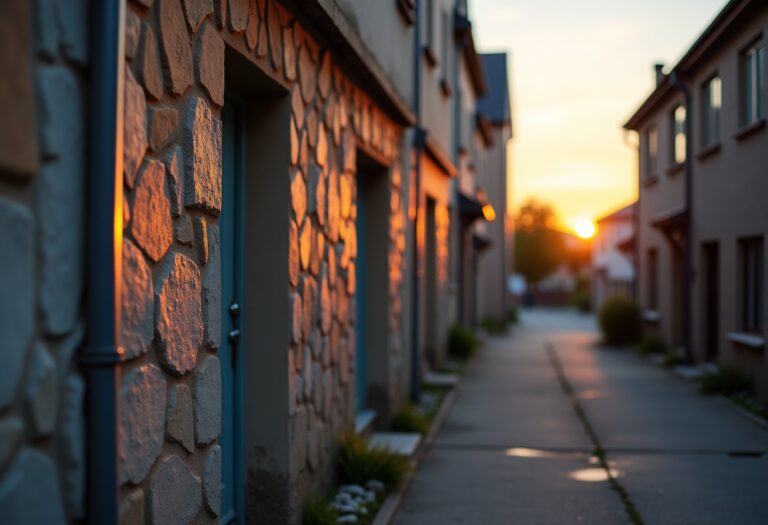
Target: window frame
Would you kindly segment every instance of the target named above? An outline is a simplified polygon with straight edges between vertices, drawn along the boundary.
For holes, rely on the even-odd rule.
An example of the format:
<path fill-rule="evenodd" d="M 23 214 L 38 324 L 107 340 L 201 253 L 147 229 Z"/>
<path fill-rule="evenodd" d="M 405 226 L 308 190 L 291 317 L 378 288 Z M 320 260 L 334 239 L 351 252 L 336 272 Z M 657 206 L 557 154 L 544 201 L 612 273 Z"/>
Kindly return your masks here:
<path fill-rule="evenodd" d="M 671 134 L 670 141 L 670 161 L 673 166 L 685 164 L 687 158 L 687 141 L 688 139 L 686 131 L 687 121 L 688 116 L 686 106 L 682 103 L 677 103 L 670 113 L 670 130 Z M 683 116 L 682 121 L 678 120 L 679 111 L 682 111 Z M 678 146 L 682 146 L 682 157 L 679 156 Z M 682 140 L 679 144 L 678 140 L 682 135 Z"/>
<path fill-rule="evenodd" d="M 722 91 L 722 79 L 718 73 L 716 73 L 703 83 L 701 88 L 702 100 L 701 110 L 702 116 L 702 148 L 706 148 L 717 145 L 720 141 L 723 92 Z M 713 85 L 717 84 L 717 105 L 713 100 Z"/>
<path fill-rule="evenodd" d="M 643 152 L 645 164 L 645 178 L 650 179 L 658 176 L 658 127 L 656 124 L 652 124 L 644 131 L 644 145 Z M 653 143 L 654 148 L 650 148 Z"/>
<path fill-rule="evenodd" d="M 649 310 L 656 311 L 658 308 L 658 263 L 659 257 L 658 248 L 652 247 L 647 249 L 648 279 L 648 287 L 646 291 L 647 295 L 646 299 Z"/>
<path fill-rule="evenodd" d="M 765 100 L 766 89 L 765 84 L 765 48 L 762 35 L 744 48 L 740 54 L 740 121 L 742 126 L 748 126 L 756 123 L 764 119 L 766 115 Z"/>
<path fill-rule="evenodd" d="M 738 298 L 739 328 L 742 332 L 751 334 L 762 335 L 764 330 L 765 299 L 764 250 L 763 236 L 740 238 L 738 242 Z"/>

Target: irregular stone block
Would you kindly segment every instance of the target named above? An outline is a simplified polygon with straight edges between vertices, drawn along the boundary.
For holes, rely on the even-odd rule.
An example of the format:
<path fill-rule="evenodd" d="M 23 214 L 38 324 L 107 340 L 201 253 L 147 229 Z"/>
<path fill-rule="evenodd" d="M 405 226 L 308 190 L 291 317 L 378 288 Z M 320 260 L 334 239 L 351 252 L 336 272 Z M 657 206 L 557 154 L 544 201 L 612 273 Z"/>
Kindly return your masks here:
<path fill-rule="evenodd" d="M 157 28 L 159 26 L 162 58 L 166 76 L 166 82 L 169 89 L 174 95 L 181 95 L 193 82 L 193 58 L 185 21 L 179 0 L 159 0 L 159 7 L 155 10 L 157 15 Z"/>
<path fill-rule="evenodd" d="M 312 226 L 311 221 L 306 221 L 301 230 L 299 242 L 300 252 L 301 267 L 304 271 L 309 267 L 312 241 Z"/>
<path fill-rule="evenodd" d="M 340 226 L 339 224 L 340 220 L 339 186 L 338 175 L 335 170 L 332 170 L 328 179 L 327 212 L 327 219 L 326 230 L 330 241 L 334 243 L 338 241 Z"/>
<path fill-rule="evenodd" d="M 245 31 L 246 43 L 248 50 L 253 51 L 258 43 L 259 19 L 256 12 L 256 8 L 254 0 L 249 1 L 249 10 L 247 26 Z"/>
<path fill-rule="evenodd" d="M 214 103 L 219 106 L 223 106 L 224 100 L 225 58 L 225 44 L 212 24 L 205 24 L 198 37 L 195 54 L 195 70 L 198 81 Z"/>
<path fill-rule="evenodd" d="M 271 63 L 276 71 L 282 64 L 282 52 L 281 48 L 282 40 L 282 30 L 275 2 L 270 2 L 267 8 L 267 30 L 269 43 Z"/>
<path fill-rule="evenodd" d="M 20 452 L 9 468 L 0 484 L 0 507 L 2 511 L 4 523 L 15 524 L 32 524 L 65 525 L 66 521 L 60 493 L 56 468 L 49 457 L 34 449 L 26 448 Z"/>
<path fill-rule="evenodd" d="M 65 506 L 69 518 L 78 520 L 85 518 L 85 409 L 84 405 L 85 381 L 78 375 L 74 373 L 68 375 L 63 390 L 63 399 L 61 405 L 61 415 L 59 427 L 61 458 L 60 468 Z"/>
<path fill-rule="evenodd" d="M 163 460 L 153 474 L 149 489 L 149 518 L 151 523 L 174 525 L 172 524 L 184 525 L 191 523 L 198 513 L 202 503 L 201 485 L 199 480 L 179 457 L 174 455 Z"/>
<path fill-rule="evenodd" d="M 213 4 L 212 0 L 184 0 L 183 6 L 189 30 L 193 33 L 197 31 L 204 19 L 213 12 Z"/>
<path fill-rule="evenodd" d="M 222 187 L 222 160 L 221 156 L 222 142 L 222 126 L 220 120 L 213 118 L 209 105 L 205 100 L 199 97 L 192 97 L 186 109 L 184 128 L 185 164 L 185 206 L 199 209 L 218 216 L 221 209 Z"/>
<path fill-rule="evenodd" d="M 38 247 L 40 255 L 40 302 L 46 334 L 59 336 L 69 332 L 74 326 L 82 296 L 84 210 L 85 136 L 81 96 L 77 80 L 70 69 L 58 66 L 38 67 L 38 86 L 40 103 L 43 153 L 50 160 L 41 166 L 36 192 L 39 227 Z"/>
<path fill-rule="evenodd" d="M 303 283 L 302 303 L 303 307 L 303 316 L 302 334 L 305 341 L 309 341 L 312 334 L 312 330 L 315 323 L 317 286 L 313 278 L 309 277 L 305 277 Z"/>
<path fill-rule="evenodd" d="M 194 433 L 192 399 L 192 395 L 188 386 L 181 384 L 169 389 L 167 412 L 167 437 L 170 441 L 179 443 L 190 453 L 194 451 Z"/>
<path fill-rule="evenodd" d="M 129 372 L 123 379 L 120 397 L 120 444 L 119 457 L 121 482 L 141 483 L 160 453 L 164 436 L 166 401 L 166 382 L 160 369 L 151 364 L 142 366 Z"/>
<path fill-rule="evenodd" d="M 154 298 L 151 271 L 140 250 L 128 239 L 123 239 L 122 265 L 122 284 L 121 303 L 123 346 L 126 353 L 126 358 L 138 357 L 146 352 L 154 336 Z"/>
<path fill-rule="evenodd" d="M 293 293 L 290 300 L 291 306 L 290 331 L 291 342 L 295 344 L 301 342 L 302 328 L 302 302 L 301 297 L 298 293 Z"/>
<path fill-rule="evenodd" d="M 195 217 L 193 222 L 194 228 L 195 243 L 196 245 L 199 261 L 203 265 L 207 264 L 208 260 L 208 238 L 207 234 L 206 223 L 204 219 L 200 217 Z"/>
<path fill-rule="evenodd" d="M 211 442 L 219 436 L 221 429 L 221 383 L 220 360 L 215 356 L 211 355 L 198 367 L 194 374 L 194 383 L 193 398 L 195 429 L 195 439 L 198 445 L 205 445 Z"/>
<path fill-rule="evenodd" d="M 171 107 L 152 107 L 149 113 L 150 120 L 149 131 L 149 147 L 152 151 L 159 152 L 174 138 L 178 127 L 178 111 Z"/>
<path fill-rule="evenodd" d="M 297 286 L 299 282 L 300 265 L 300 261 L 298 233 L 298 229 L 295 221 L 291 221 L 289 236 L 289 278 L 291 286 Z"/>
<path fill-rule="evenodd" d="M 39 343 L 35 345 L 26 381 L 24 401 L 31 425 L 31 429 L 35 437 L 49 435 L 53 430 L 56 421 L 57 405 L 57 377 L 55 363 L 45 347 Z"/>
<path fill-rule="evenodd" d="M 316 71 L 316 66 L 306 46 L 302 46 L 298 54 L 298 69 L 302 98 L 307 105 L 314 97 L 317 82 Z"/>
<path fill-rule="evenodd" d="M 208 223 L 207 228 L 208 246 L 209 244 L 207 270 L 202 283 L 203 291 L 204 346 L 209 349 L 214 350 L 220 348 L 221 334 L 221 275 L 220 252 L 220 235 L 218 225 Z"/>
<path fill-rule="evenodd" d="M 160 289 L 156 293 L 156 332 L 159 342 L 158 358 L 162 366 L 174 375 L 183 375 L 194 369 L 197 358 L 197 353 L 202 341 L 203 332 L 201 314 L 201 292 L 200 273 L 196 264 L 186 256 L 176 253 L 166 266 Z"/>
<path fill-rule="evenodd" d="M 305 184 L 303 175 L 300 171 L 295 174 L 291 184 L 291 202 L 292 208 L 295 214 L 297 224 L 302 224 L 306 215 L 307 207 L 307 197 L 306 184 Z"/>
<path fill-rule="evenodd" d="M 289 81 L 293 81 L 296 79 L 297 71 L 297 59 L 296 50 L 293 38 L 293 27 L 287 27 L 283 29 L 283 67 L 285 78 Z"/>
<path fill-rule="evenodd" d="M 173 225 L 171 220 L 169 195 L 166 189 L 165 167 L 163 163 L 155 160 L 148 160 L 136 188 L 132 211 L 132 219 L 130 229 L 131 233 L 137 244 L 153 261 L 159 261 L 165 254 L 173 241 Z"/>
<path fill-rule="evenodd" d="M 54 5 L 55 0 L 35 0 L 34 4 L 35 26 L 35 39 L 37 46 L 37 52 L 43 57 L 47 59 L 52 60 L 57 57 L 59 50 L 59 35 L 56 17 L 56 9 Z M 12 20 L 17 21 L 25 15 L 21 17 L 17 14 L 10 15 L 7 13 L 3 13 L 3 20 Z M 12 3 L 6 3 L 5 8 L 12 7 Z M 19 49 L 18 45 L 12 48 Z M 24 2 L 16 2 L 21 5 Z"/>
<path fill-rule="evenodd" d="M 128 60 L 133 60 L 138 50 L 141 34 L 141 20 L 131 9 L 126 10 L 125 47 L 125 55 Z"/>
<path fill-rule="evenodd" d="M 192 218 L 188 215 L 184 215 L 176 222 L 175 229 L 176 239 L 180 244 L 191 247 L 194 243 L 194 234 L 192 224 Z"/>
<path fill-rule="evenodd" d="M 292 90 L 291 99 L 291 108 L 293 116 L 294 117 L 297 129 L 301 130 L 304 124 L 304 103 L 301 97 L 300 87 L 297 85 L 295 85 Z"/>
<path fill-rule="evenodd" d="M 213 516 L 219 516 L 220 508 L 220 504 L 222 461 L 222 451 L 220 446 L 216 445 L 209 450 L 206 458 L 203 473 L 202 485 L 203 493 L 203 498 L 206 510 Z"/>
<path fill-rule="evenodd" d="M 323 56 L 319 74 L 318 86 L 320 95 L 323 99 L 327 98 L 330 93 L 332 80 L 332 63 L 330 53 L 326 51 Z"/>
<path fill-rule="evenodd" d="M 139 64 L 139 77 L 148 95 L 158 101 L 163 95 L 163 80 L 158 48 L 154 32 L 149 24 L 144 23 L 143 34 Z"/>
<path fill-rule="evenodd" d="M 136 489 L 128 494 L 128 496 L 121 498 L 119 513 L 119 525 L 143 525 L 145 522 L 145 498 L 143 489 Z"/>
<path fill-rule="evenodd" d="M 333 306 L 332 303 L 328 280 L 328 270 L 327 263 L 323 262 L 322 266 L 320 280 L 320 324 L 322 332 L 326 335 L 329 331 L 331 326 Z"/>
<path fill-rule="evenodd" d="M 3 468 L 21 441 L 24 433 L 24 423 L 22 419 L 12 414 L 10 414 L 0 419 L 0 468 Z"/>
<path fill-rule="evenodd" d="M 124 175 L 125 181 L 129 188 L 133 187 L 137 172 L 148 146 L 146 127 L 146 103 L 143 91 L 134 77 L 129 66 L 125 68 L 124 133 Z"/>
<path fill-rule="evenodd" d="M 318 139 L 318 122 L 317 113 L 315 109 L 312 107 L 307 115 L 306 127 L 308 139 L 309 146 L 313 148 L 316 147 Z"/>
<path fill-rule="evenodd" d="M 249 0 L 229 0 L 228 23 L 230 31 L 235 32 L 240 32 L 245 31 L 248 22 L 249 4 Z M 227 0 L 221 0 L 223 4 Z"/>
<path fill-rule="evenodd" d="M 27 208 L 0 196 L 0 253 L 14 256 L 0 258 L 0 295 L 0 332 L 3 338 L 0 347 L 0 410 L 5 409 L 11 402 L 22 374 L 22 369 L 26 352 L 32 337 L 35 317 L 34 300 L 34 240 L 32 216 Z"/>
<path fill-rule="evenodd" d="M 171 217 L 180 217 L 182 209 L 182 172 L 183 166 L 182 151 L 180 146 L 174 146 L 171 150 L 166 160 L 166 169 L 168 176 L 168 184 L 170 196 L 171 208 Z"/>
<path fill-rule="evenodd" d="M 0 33 L 2 40 L 0 44 L 0 69 L 3 73 L 3 80 L 0 84 L 0 113 L 3 117 L 3 125 L 0 129 L 0 171 L 26 178 L 34 175 L 38 168 L 39 158 L 34 86 L 32 65 L 34 64 L 32 44 L 34 40 L 30 34 L 32 26 L 31 13 L 31 2 L 23 0 L 5 0 L 0 5 Z"/>

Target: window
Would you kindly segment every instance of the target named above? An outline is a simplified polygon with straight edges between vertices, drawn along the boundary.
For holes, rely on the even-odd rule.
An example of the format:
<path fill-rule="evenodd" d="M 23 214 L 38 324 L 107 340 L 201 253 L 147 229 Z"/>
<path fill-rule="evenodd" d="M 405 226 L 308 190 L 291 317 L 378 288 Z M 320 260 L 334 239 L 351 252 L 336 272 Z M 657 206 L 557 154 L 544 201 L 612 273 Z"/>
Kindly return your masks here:
<path fill-rule="evenodd" d="M 657 175 L 658 161 L 657 163 L 658 149 L 658 131 L 656 126 L 652 126 L 645 132 L 645 152 L 646 172 L 646 176 L 653 177 Z"/>
<path fill-rule="evenodd" d="M 671 120 L 672 142 L 671 146 L 672 158 L 672 162 L 678 164 L 684 163 L 686 159 L 686 110 L 683 105 L 679 105 L 673 110 Z"/>
<path fill-rule="evenodd" d="M 449 11 L 442 12 L 441 43 L 441 59 L 443 64 L 442 71 L 442 80 L 447 83 L 450 82 L 449 71 L 450 62 L 449 61 L 450 46 L 451 40 L 451 16 Z"/>
<path fill-rule="evenodd" d="M 739 267 L 740 271 L 739 284 L 741 329 L 746 332 L 762 332 L 763 328 L 764 306 L 764 287 L 763 242 L 762 237 L 743 239 L 739 241 Z"/>
<path fill-rule="evenodd" d="M 702 90 L 703 97 L 703 107 L 702 122 L 703 126 L 702 133 L 704 147 L 710 146 L 716 144 L 719 140 L 720 113 L 722 105 L 722 86 L 720 76 L 715 76 L 705 83 Z"/>
<path fill-rule="evenodd" d="M 761 41 L 744 50 L 742 58 L 742 122 L 745 126 L 751 124 L 765 117 L 765 109 L 764 104 L 765 98 L 764 49 Z"/>
<path fill-rule="evenodd" d="M 658 306 L 658 298 L 657 294 L 658 286 L 658 251 L 654 248 L 648 249 L 648 280 L 647 301 L 648 309 L 652 310 L 656 310 Z"/>

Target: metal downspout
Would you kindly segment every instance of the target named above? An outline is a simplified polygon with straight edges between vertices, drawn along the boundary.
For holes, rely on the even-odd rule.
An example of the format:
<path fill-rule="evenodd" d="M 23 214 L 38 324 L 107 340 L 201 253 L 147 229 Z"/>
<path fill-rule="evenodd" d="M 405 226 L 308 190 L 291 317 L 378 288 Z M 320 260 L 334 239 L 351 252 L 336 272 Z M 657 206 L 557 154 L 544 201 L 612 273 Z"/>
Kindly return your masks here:
<path fill-rule="evenodd" d="M 683 81 L 679 78 L 677 71 L 673 71 L 670 77 L 673 86 L 683 94 L 686 111 L 685 125 L 686 145 L 684 168 L 685 178 L 684 203 L 687 214 L 687 221 L 685 235 L 683 280 L 683 328 L 684 358 L 687 363 L 693 363 L 692 340 L 692 307 L 691 292 L 693 276 L 693 196 L 692 192 L 693 188 L 692 137 L 692 100 L 690 91 Z"/>
<path fill-rule="evenodd" d="M 413 141 L 415 161 L 415 213 L 413 221 L 411 288 L 412 295 L 411 316 L 411 348 L 411 400 L 417 402 L 420 397 L 421 388 L 420 343 L 419 326 L 420 314 L 419 271 L 419 254 L 418 231 L 421 200 L 421 159 L 425 144 L 425 131 L 422 127 L 421 102 L 421 30 L 422 18 L 421 0 L 415 0 L 415 15 L 413 60 L 414 90 L 413 109 L 416 120 Z"/>
<path fill-rule="evenodd" d="M 79 356 L 86 380 L 87 514 L 89 523 L 116 524 L 118 519 L 118 388 L 123 350 L 120 344 L 120 295 L 122 244 L 123 75 L 124 59 L 124 0 L 92 0 L 91 5 L 90 37 L 89 128 L 86 247 L 86 338 Z"/>

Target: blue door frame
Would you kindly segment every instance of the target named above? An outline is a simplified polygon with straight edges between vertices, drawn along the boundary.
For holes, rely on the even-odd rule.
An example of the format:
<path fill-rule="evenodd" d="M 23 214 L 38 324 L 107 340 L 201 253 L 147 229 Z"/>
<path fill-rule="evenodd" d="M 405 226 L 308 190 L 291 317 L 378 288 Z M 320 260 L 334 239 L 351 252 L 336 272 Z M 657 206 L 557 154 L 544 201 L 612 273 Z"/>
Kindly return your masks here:
<path fill-rule="evenodd" d="M 356 391 L 355 406 L 357 413 L 367 409 L 367 387 L 368 383 L 367 372 L 367 304 L 368 300 L 367 279 L 367 235 L 368 219 L 366 205 L 366 192 L 365 183 L 358 174 L 357 185 L 357 215 L 356 219 L 357 241 L 357 255 L 355 267 L 356 297 L 356 346 L 355 381 Z"/>
<path fill-rule="evenodd" d="M 244 132 L 237 103 L 227 99 L 222 115 L 223 125 L 223 181 L 222 211 L 219 221 L 220 236 L 222 331 L 220 353 L 222 376 L 222 431 L 219 441 L 222 451 L 221 523 L 244 523 L 244 470 L 242 427 L 243 399 L 242 377 L 243 359 L 242 351 L 244 339 L 240 331 L 243 305 L 242 280 L 243 191 L 244 157 Z"/>

